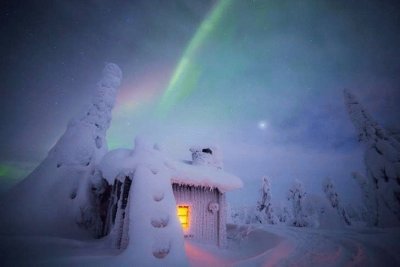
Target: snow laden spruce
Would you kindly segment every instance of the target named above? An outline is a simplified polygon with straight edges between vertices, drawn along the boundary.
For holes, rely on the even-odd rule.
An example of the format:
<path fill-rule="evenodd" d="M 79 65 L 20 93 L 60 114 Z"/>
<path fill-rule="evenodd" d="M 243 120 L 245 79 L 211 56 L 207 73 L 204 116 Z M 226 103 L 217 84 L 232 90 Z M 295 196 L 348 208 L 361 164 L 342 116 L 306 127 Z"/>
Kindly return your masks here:
<path fill-rule="evenodd" d="M 262 186 L 260 190 L 260 199 L 257 203 L 257 208 L 258 214 L 256 214 L 257 218 L 261 224 L 262 223 L 275 224 L 277 223 L 277 219 L 273 211 L 272 203 L 271 202 L 271 198 L 270 183 L 268 177 L 264 176 L 262 179 Z"/>
<path fill-rule="evenodd" d="M 370 214 L 369 219 L 369 224 L 373 226 L 396 226 L 400 225 L 400 142 L 397 140 L 375 121 L 372 118 L 357 100 L 348 90 L 344 90 L 344 101 L 353 124 L 357 132 L 359 142 L 363 143 L 365 148 L 364 159 L 366 170 L 366 175 L 364 176 L 359 173 L 352 174 L 359 184 L 362 191 L 366 206 Z"/>
<path fill-rule="evenodd" d="M 311 225 L 312 223 L 310 220 L 311 215 L 307 213 L 306 206 L 305 207 L 306 195 L 307 195 L 303 188 L 303 184 L 299 181 L 295 180 L 288 192 L 287 199 L 291 202 L 292 206 L 293 215 L 291 223 L 293 226 L 302 227 L 306 227 Z"/>
<path fill-rule="evenodd" d="M 342 228 L 347 225 L 351 225 L 353 220 L 358 222 L 362 221 L 363 214 L 360 214 L 361 207 L 356 210 L 349 204 L 344 208 L 339 195 L 336 191 L 334 185 L 326 180 L 322 183 L 322 187 L 321 194 L 310 193 L 306 192 L 303 185 L 299 180 L 295 180 L 292 185 L 288 190 L 285 201 L 278 199 L 273 199 L 273 191 L 268 177 L 264 176 L 261 180 L 260 196 L 255 206 L 245 207 L 235 207 L 230 209 L 230 222 L 236 224 L 250 224 L 281 225 L 298 227 L 321 228 Z M 350 218 L 347 210 L 351 210 L 352 217 Z"/>
<path fill-rule="evenodd" d="M 38 167 L 20 183 L 11 190 L 7 194 L 1 202 L 0 212 L 3 214 L 0 218 L 1 231 L 18 234 L 40 234 L 55 235 L 67 237 L 77 237 L 88 236 L 89 233 L 78 225 L 90 225 L 90 206 L 88 205 L 90 197 L 90 178 L 95 170 L 95 166 L 107 151 L 106 132 L 110 125 L 111 117 L 111 111 L 114 105 L 115 99 L 123 74 L 117 65 L 110 63 L 105 66 L 102 77 L 95 87 L 96 92 L 92 102 L 83 113 L 70 121 L 65 132 L 51 150 L 48 155 Z"/>

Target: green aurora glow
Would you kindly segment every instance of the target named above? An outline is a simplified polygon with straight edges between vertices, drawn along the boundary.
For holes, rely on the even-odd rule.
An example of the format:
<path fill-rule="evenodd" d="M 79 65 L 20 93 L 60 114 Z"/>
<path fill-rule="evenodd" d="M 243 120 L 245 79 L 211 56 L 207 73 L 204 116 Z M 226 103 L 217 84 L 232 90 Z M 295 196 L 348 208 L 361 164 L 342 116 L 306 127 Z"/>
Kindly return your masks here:
<path fill-rule="evenodd" d="M 25 176 L 33 170 L 33 164 L 26 165 L 24 162 L 23 164 L 19 163 L 1 162 L 0 165 L 0 179 L 15 180 L 17 180 Z"/>
<path fill-rule="evenodd" d="M 224 13 L 229 6 L 231 2 L 230 0 L 221 0 L 216 5 L 208 16 L 201 24 L 185 50 L 174 72 L 162 97 L 159 105 L 159 109 L 162 114 L 167 111 L 178 101 L 183 99 L 190 94 L 197 84 L 201 72 L 201 68 L 196 61 L 196 59 L 203 44 L 216 28 Z"/>

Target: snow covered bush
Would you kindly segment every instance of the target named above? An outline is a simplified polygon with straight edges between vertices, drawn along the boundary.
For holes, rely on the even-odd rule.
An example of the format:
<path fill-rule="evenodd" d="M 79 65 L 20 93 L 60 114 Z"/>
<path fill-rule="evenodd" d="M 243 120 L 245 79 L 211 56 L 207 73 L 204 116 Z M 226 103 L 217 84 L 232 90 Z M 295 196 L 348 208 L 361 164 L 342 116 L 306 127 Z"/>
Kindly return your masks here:
<path fill-rule="evenodd" d="M 351 222 L 340 200 L 337 192 L 331 179 L 327 177 L 323 183 L 323 190 L 331 206 L 336 210 L 339 215 L 347 225 L 351 225 Z"/>
<path fill-rule="evenodd" d="M 367 206 L 373 213 L 372 224 L 376 226 L 389 226 L 400 225 L 400 142 L 390 134 L 376 122 L 372 118 L 350 92 L 346 90 L 344 92 L 344 100 L 351 120 L 356 129 L 358 136 L 358 141 L 365 145 L 365 150 L 364 159 L 366 167 L 366 175 L 365 179 L 357 178 L 365 196 L 370 196 L 368 200 Z"/>
<path fill-rule="evenodd" d="M 282 204 L 280 204 L 274 208 L 274 212 L 277 218 L 279 223 L 286 224 L 291 220 L 291 216 L 290 209 L 286 206 Z"/>
<path fill-rule="evenodd" d="M 228 214 L 227 223 L 230 224 L 239 224 L 243 221 L 241 217 L 241 213 L 239 209 L 235 207 L 228 206 Z"/>
<path fill-rule="evenodd" d="M 253 206 L 246 206 L 244 207 L 239 207 L 231 208 L 230 211 L 230 217 L 228 221 L 231 223 L 240 225 L 247 224 L 256 224 L 263 223 L 260 212 Z"/>

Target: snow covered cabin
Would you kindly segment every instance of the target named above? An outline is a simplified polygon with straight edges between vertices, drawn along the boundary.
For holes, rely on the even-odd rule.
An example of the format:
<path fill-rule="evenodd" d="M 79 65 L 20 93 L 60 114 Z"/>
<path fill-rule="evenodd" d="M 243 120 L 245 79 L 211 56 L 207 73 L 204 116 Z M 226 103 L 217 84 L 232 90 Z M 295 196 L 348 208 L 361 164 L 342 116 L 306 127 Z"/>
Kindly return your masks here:
<path fill-rule="evenodd" d="M 242 187 L 242 181 L 235 176 L 223 171 L 218 149 L 214 147 L 198 148 L 191 148 L 192 156 L 192 161 L 177 161 L 169 159 L 156 147 L 135 144 L 135 150 L 121 149 L 114 150 L 105 155 L 100 165 L 98 177 L 102 178 L 97 182 L 103 184 L 101 188 L 106 188 L 100 195 L 98 206 L 100 210 L 101 217 L 97 233 L 99 237 L 109 235 L 115 247 L 120 248 L 125 248 L 131 235 L 128 228 L 129 220 L 141 220 L 145 218 L 129 218 L 131 206 L 129 200 L 132 196 L 132 191 L 142 194 L 144 191 L 151 192 L 147 202 L 143 199 L 142 205 L 148 205 L 144 212 L 151 213 L 151 205 L 158 206 L 168 194 L 173 196 L 173 201 L 167 205 L 168 213 L 175 214 L 173 218 L 182 229 L 184 237 L 204 243 L 216 245 L 222 247 L 226 246 L 226 224 L 227 208 L 225 196 L 226 192 Z M 172 218 L 166 215 L 158 216 L 157 207 L 154 207 L 155 212 L 147 218 L 154 229 L 166 227 Z M 141 183 L 135 181 L 142 179 L 148 180 L 150 176 L 160 176 L 151 182 L 147 182 L 147 188 L 135 188 Z M 149 170 L 147 177 L 138 177 L 136 169 L 140 166 L 145 165 Z M 160 187 L 166 180 L 170 186 Z"/>
<path fill-rule="evenodd" d="M 176 163 L 175 172 L 172 177 L 172 185 L 177 207 L 177 214 L 182 226 L 185 238 L 190 238 L 199 241 L 224 247 L 226 242 L 226 224 L 227 208 L 225 196 L 225 192 L 233 190 L 242 186 L 242 183 L 240 179 L 223 171 L 222 164 L 217 147 L 197 147 L 189 149 L 192 153 L 192 161 Z"/>

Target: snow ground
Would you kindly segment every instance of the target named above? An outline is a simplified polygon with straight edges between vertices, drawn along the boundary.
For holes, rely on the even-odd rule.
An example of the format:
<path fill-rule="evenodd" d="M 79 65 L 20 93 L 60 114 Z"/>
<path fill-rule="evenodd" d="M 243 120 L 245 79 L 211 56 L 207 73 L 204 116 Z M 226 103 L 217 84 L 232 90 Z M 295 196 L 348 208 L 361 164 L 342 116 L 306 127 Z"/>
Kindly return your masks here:
<path fill-rule="evenodd" d="M 331 230 L 323 229 L 301 228 L 271 225 L 250 225 L 243 226 L 229 225 L 228 230 L 229 237 L 227 249 L 219 249 L 213 246 L 186 241 L 185 247 L 189 260 L 190 266 L 196 267 L 205 266 L 209 267 L 216 266 L 386 266 L 400 266 L 400 228 L 377 229 L 373 228 L 350 228 Z M 103 240 L 91 241 L 82 241 L 52 237 L 29 236 L 31 237 L 0 236 L 0 266 L 116 266 L 114 260 L 118 254 L 117 250 L 105 249 Z"/>
<path fill-rule="evenodd" d="M 230 235 L 229 246 L 227 250 L 217 250 L 197 244 L 187 244 L 186 249 L 192 266 L 311 266 L 400 266 L 400 228 L 387 229 L 363 228 L 349 228 L 333 230 L 321 229 L 288 227 L 284 226 L 266 225 L 268 226 L 230 226 L 229 231 Z"/>

